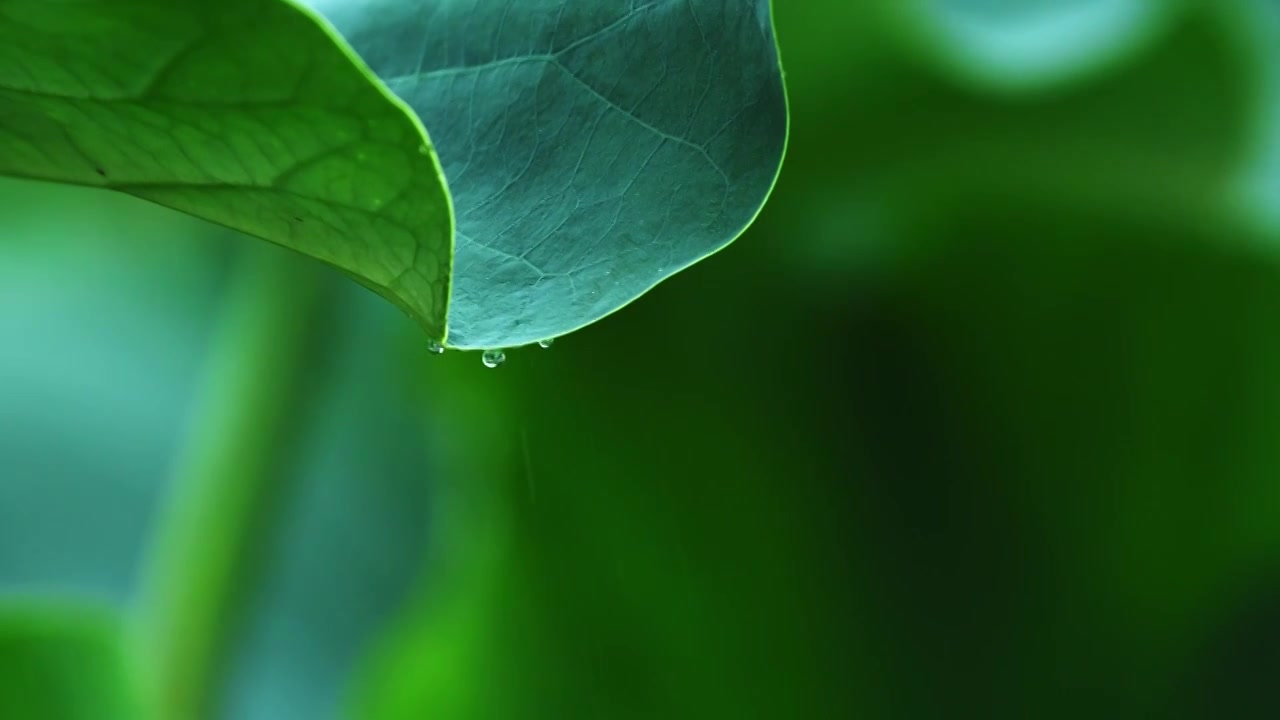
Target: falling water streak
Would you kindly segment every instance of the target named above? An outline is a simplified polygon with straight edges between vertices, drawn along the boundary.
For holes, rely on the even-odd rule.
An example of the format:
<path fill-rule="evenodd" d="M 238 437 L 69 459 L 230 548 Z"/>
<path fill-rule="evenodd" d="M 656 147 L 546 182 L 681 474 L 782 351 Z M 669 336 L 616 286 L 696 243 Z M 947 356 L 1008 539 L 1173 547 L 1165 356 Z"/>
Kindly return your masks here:
<path fill-rule="evenodd" d="M 536 502 L 536 487 L 532 465 L 527 430 L 526 426 L 521 428 L 521 438 L 524 463 L 526 471 L 527 484 L 531 503 Z"/>

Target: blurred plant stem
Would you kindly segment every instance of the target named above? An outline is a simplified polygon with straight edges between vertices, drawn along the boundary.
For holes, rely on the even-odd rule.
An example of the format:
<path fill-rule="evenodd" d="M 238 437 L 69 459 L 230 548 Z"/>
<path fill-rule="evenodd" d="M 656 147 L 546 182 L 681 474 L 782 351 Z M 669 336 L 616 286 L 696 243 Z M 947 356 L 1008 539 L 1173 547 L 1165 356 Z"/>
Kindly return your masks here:
<path fill-rule="evenodd" d="M 160 720 L 203 720 L 215 714 L 214 699 L 227 642 L 252 562 L 262 517 L 279 488 L 280 467 L 290 444 L 290 426 L 297 422 L 297 406 L 305 397 L 303 384 L 310 353 L 310 340 L 318 328 L 324 303 L 319 268 L 283 250 L 255 243 L 244 249 L 231 281 L 223 315 L 213 337 L 206 374 L 183 454 L 179 456 L 170 497 L 153 541 L 139 623 L 154 716 Z"/>

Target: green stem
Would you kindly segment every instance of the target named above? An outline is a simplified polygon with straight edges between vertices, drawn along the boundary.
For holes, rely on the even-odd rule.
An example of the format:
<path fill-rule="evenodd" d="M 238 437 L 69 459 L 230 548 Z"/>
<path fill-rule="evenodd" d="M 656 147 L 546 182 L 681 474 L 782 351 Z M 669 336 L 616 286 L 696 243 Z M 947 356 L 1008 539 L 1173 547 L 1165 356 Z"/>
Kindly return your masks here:
<path fill-rule="evenodd" d="M 195 419 L 174 477 L 172 494 L 153 545 L 153 555 L 142 605 L 142 652 L 150 682 L 154 716 L 160 720 L 203 720 L 211 715 L 230 626 L 236 612 L 261 517 L 279 483 L 281 448 L 288 445 L 291 415 L 301 397 L 310 340 L 316 326 L 322 297 L 316 268 L 289 253 L 266 246 L 248 248 L 236 272 L 213 348 Z"/>

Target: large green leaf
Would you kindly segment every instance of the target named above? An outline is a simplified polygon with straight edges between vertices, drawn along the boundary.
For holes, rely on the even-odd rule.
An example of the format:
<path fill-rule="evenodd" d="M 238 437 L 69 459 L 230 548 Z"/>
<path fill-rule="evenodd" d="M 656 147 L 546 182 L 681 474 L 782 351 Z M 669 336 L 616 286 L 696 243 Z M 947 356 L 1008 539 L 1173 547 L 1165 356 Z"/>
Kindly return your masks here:
<path fill-rule="evenodd" d="M 786 111 L 768 0 L 307 0 L 330 19 L 385 82 L 417 111 L 431 132 L 449 180 L 457 215 L 456 265 L 449 317 L 449 344 L 460 347 L 488 347 L 528 343 L 574 330 L 621 307 L 666 277 L 729 243 L 751 222 L 768 194 L 778 171 L 786 135 Z"/>
<path fill-rule="evenodd" d="M 29 0 L 0 1 L 0 172 L 111 187 L 202 216 L 327 260 L 399 304 L 434 335 L 459 348 L 522 345 L 572 331 L 626 304 L 668 276 L 728 244 L 754 219 L 776 179 L 786 138 L 786 108 L 768 0 L 478 0 L 308 0 L 312 10 L 330 20 L 385 83 L 384 88 L 314 19 L 284 0 L 234 0 L 217 4 L 180 0 L 84 0 L 68 5 Z M 419 121 L 387 92 L 388 87 L 405 100 L 432 132 L 451 187 L 456 219 Z"/>
<path fill-rule="evenodd" d="M 142 710 L 124 649 L 123 637 L 115 620 L 97 609 L 47 604 L 28 604 L 9 601 L 0 610 L 0 716 L 8 720 L 137 720 Z"/>
<path fill-rule="evenodd" d="M 452 241 L 448 196 L 419 124 L 309 14 L 282 0 L 81 0 L 55 3 L 44 0 L 0 0 L 0 173 L 117 189 L 209 219 L 311 255 L 341 268 L 407 310 L 432 335 L 443 339 Z"/>

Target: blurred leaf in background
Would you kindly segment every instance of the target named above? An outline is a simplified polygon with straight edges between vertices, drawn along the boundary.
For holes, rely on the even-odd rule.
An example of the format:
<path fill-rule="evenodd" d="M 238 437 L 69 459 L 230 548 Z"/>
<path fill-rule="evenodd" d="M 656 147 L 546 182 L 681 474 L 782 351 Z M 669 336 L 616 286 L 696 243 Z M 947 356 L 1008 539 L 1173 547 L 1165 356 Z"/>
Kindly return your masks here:
<path fill-rule="evenodd" d="M 1174 24 L 1189 0 L 904 0 L 895 6 L 903 36 L 915 49 L 957 80 L 984 88 L 1014 92 L 1035 92 L 1045 87 L 1069 83 L 1132 58 Z"/>
<path fill-rule="evenodd" d="M 220 320 L 253 243 L 127 198 L 67 188 L 4 183 L 7 230 L 0 272 L 4 291 L 1 399 L 0 570 L 7 591 L 26 597 L 72 597 L 110 603 L 146 627 L 153 548 L 174 488 L 170 482 L 199 409 Z M 316 717 L 332 706 L 367 636 L 397 604 L 403 588 L 412 583 L 425 538 L 426 488 L 422 481 L 433 449 L 418 434 L 416 415 L 397 386 L 408 381 L 395 357 L 381 351 L 391 326 L 420 338 L 418 332 L 396 325 L 377 298 L 326 274 L 321 281 L 343 298 L 330 303 L 322 342 L 313 346 L 301 379 L 304 402 L 288 410 L 286 441 L 275 449 L 266 514 L 253 529 L 237 580 L 241 609 L 222 619 L 229 660 L 220 674 L 226 718 Z"/>
<path fill-rule="evenodd" d="M 0 687 L 0 715 L 7 718 L 42 718 L 46 720 L 131 720 L 143 714 L 134 672 L 118 619 L 97 609 L 67 605 L 29 605 L 8 601 L 0 611 L 0 673 L 5 678 Z"/>
<path fill-rule="evenodd" d="M 215 718 L 1272 717 L 1280 672 L 1280 192 L 1269 176 L 1276 121 L 1274 48 L 1280 47 L 1274 2 L 1075 3 L 1094 8 L 1093 44 L 1036 44 L 1039 60 L 961 43 L 930 50 L 918 40 L 939 26 L 893 2 L 777 2 L 776 19 L 794 112 L 787 167 L 761 220 L 732 249 L 668 282 L 629 309 L 542 350 L 515 351 L 499 371 L 487 371 L 473 353 L 432 356 L 421 333 L 367 294 L 319 277 L 318 333 L 298 356 L 303 393 L 282 412 L 283 442 L 225 614 L 216 628 L 225 663 L 212 681 Z M 36 185 L 7 184 L 0 246 L 0 577 L 4 588 L 112 600 L 142 626 L 150 619 L 133 591 L 236 283 L 244 242 L 135 204 Z M 1002 7 L 1063 32 L 1053 16 L 1069 4 L 912 3 L 915 12 L 948 7 L 1006 28 L 1023 21 L 990 14 Z M 105 241 L 137 248 L 119 256 L 98 255 Z"/>

